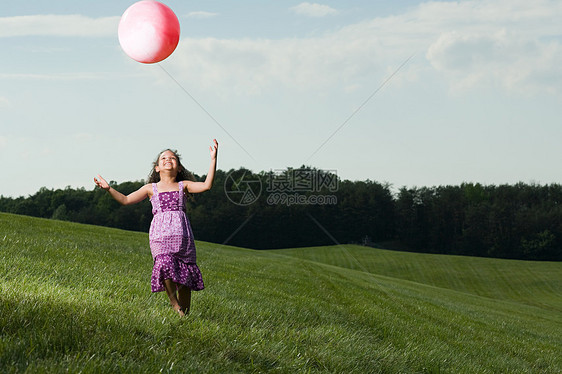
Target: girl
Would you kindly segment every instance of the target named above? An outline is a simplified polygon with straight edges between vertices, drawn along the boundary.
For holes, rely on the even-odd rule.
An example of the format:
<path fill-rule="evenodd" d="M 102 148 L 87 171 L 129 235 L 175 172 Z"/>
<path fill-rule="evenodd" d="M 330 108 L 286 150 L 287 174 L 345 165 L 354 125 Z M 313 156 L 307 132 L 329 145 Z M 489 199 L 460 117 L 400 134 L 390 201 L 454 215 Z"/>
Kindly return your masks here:
<path fill-rule="evenodd" d="M 185 194 L 198 193 L 209 190 L 212 186 L 216 168 L 218 144 L 214 138 L 214 145 L 210 147 L 211 161 L 209 171 L 204 182 L 195 182 L 192 174 L 184 168 L 176 151 L 167 149 L 160 153 L 154 163 L 146 185 L 126 196 L 114 189 L 99 175 L 93 180 L 97 186 L 109 192 L 112 197 L 122 205 L 126 205 L 138 203 L 148 197 L 152 204 L 152 210 L 154 215 L 149 232 L 150 247 L 154 263 L 151 281 L 152 292 L 159 292 L 165 290 L 169 298 L 172 308 L 182 316 L 189 313 L 191 301 L 191 290 L 198 291 L 204 288 L 201 272 L 196 264 L 196 252 L 192 230 L 188 219 L 185 213 Z"/>

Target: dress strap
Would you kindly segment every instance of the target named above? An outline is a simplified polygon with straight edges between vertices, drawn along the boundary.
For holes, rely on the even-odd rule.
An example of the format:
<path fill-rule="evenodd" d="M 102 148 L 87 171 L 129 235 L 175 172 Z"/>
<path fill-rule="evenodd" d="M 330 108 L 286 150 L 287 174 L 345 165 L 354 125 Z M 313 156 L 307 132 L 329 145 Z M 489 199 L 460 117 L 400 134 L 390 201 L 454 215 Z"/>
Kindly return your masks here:
<path fill-rule="evenodd" d="M 158 195 L 157 185 L 156 183 L 152 183 L 153 193 L 153 195 L 151 199 L 152 207 L 153 207 L 152 211 L 153 215 L 156 215 L 160 210 L 160 203 Z"/>
<path fill-rule="evenodd" d="M 183 181 L 179 181 L 178 185 L 179 189 L 179 204 L 180 210 L 185 210 L 185 202 L 183 186 Z"/>

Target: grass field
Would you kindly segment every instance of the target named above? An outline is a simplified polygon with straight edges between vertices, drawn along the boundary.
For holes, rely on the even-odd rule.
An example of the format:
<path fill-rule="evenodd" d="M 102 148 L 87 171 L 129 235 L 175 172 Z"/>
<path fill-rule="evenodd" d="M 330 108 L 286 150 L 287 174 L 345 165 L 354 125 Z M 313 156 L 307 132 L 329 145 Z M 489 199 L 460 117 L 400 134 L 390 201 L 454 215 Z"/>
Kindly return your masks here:
<path fill-rule="evenodd" d="M 524 261 L 415 253 L 390 251 L 359 246 L 331 246 L 326 247 L 286 249 L 275 252 L 304 260 L 323 263 L 389 277 L 408 280 L 419 283 L 499 300 L 512 301 L 554 310 L 562 314 L 562 264 L 555 262 Z"/>
<path fill-rule="evenodd" d="M 146 234 L 0 213 L 0 372 L 15 373 L 101 372 L 154 373 L 204 372 L 209 373 L 254 372 L 292 373 L 296 372 L 375 373 L 562 373 L 562 263 L 528 262 L 405 253 L 350 246 L 341 246 L 269 251 L 258 251 L 198 242 L 198 258 L 207 288 L 193 295 L 192 314 L 182 319 L 170 309 L 164 294 L 150 294 L 149 278 L 152 264 Z"/>

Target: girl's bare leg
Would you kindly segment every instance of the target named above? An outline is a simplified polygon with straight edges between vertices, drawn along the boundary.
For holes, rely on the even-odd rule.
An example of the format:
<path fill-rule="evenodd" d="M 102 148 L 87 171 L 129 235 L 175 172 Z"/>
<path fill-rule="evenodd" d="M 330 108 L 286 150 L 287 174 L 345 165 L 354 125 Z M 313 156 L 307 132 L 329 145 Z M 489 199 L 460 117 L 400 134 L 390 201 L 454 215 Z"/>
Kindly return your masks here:
<path fill-rule="evenodd" d="M 188 314 L 190 310 L 191 298 L 191 289 L 183 285 L 178 285 L 178 301 L 181 308 L 185 314 Z"/>
<path fill-rule="evenodd" d="M 173 309 L 178 312 L 181 316 L 186 315 L 183 311 L 184 308 L 180 305 L 176 291 L 177 288 L 175 283 L 170 279 L 165 279 L 164 281 L 164 285 L 165 289 L 170 301 L 170 303 Z"/>

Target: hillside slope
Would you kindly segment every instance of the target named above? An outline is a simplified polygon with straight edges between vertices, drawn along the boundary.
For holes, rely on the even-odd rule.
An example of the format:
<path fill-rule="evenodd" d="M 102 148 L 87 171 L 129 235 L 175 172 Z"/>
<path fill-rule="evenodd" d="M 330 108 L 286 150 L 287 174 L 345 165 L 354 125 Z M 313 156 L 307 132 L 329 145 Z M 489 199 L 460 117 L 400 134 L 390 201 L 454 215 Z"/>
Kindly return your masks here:
<path fill-rule="evenodd" d="M 275 253 L 290 256 L 296 258 L 318 262 L 416 282 L 433 286 L 445 288 L 499 300 L 508 300 L 562 312 L 562 262 L 547 262 L 512 260 L 445 255 L 392 251 L 353 245 L 340 245 L 336 246 L 275 250 Z"/>
<path fill-rule="evenodd" d="M 436 372 L 473 373 L 517 372 L 549 373 L 562 371 L 562 363 L 558 353 L 562 350 L 561 314 L 549 308 L 490 298 L 358 270 L 295 258 L 275 252 L 251 250 L 198 242 L 198 258 L 207 288 L 194 294 L 192 315 L 181 319 L 170 310 L 164 294 L 151 294 L 149 290 L 151 263 L 146 234 L 5 214 L 0 214 L 0 372 L 127 372 L 134 373 L 175 372 L 269 372 L 284 373 L 307 372 L 404 373 Z M 354 257 L 359 258 L 358 248 L 349 248 Z"/>

